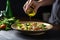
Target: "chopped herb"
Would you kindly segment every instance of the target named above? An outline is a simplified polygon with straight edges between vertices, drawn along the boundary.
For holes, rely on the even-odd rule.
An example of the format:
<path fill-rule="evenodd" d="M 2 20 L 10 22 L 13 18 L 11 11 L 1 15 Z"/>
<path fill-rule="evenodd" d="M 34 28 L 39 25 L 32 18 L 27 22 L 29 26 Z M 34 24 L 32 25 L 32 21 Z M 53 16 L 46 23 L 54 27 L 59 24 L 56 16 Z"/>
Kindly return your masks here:
<path fill-rule="evenodd" d="M 26 23 L 26 26 L 30 26 L 30 23 Z"/>

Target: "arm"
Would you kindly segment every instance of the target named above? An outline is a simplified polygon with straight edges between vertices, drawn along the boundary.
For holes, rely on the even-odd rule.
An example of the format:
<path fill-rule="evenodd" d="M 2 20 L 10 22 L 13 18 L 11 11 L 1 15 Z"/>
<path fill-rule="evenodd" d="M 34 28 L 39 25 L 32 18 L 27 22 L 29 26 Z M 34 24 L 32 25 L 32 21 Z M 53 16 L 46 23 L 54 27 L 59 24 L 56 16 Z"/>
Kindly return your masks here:
<path fill-rule="evenodd" d="M 24 6 L 23 8 L 26 14 L 27 10 L 29 10 L 31 6 L 32 7 L 33 7 L 35 12 L 37 12 L 38 8 L 42 6 L 52 5 L 51 4 L 56 0 L 37 0 L 39 1 L 32 0 L 28 0 Z"/>
<path fill-rule="evenodd" d="M 56 0 L 41 0 L 37 1 L 40 3 L 40 6 L 45 6 L 50 5 Z"/>

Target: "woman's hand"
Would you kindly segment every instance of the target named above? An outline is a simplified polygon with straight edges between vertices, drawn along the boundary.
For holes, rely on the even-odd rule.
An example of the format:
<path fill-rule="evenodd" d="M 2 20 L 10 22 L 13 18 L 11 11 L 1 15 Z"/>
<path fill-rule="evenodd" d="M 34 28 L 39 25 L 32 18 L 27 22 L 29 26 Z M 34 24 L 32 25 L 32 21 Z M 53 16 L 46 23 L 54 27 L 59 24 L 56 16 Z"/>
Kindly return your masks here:
<path fill-rule="evenodd" d="M 28 9 L 29 10 L 31 8 L 33 8 L 34 12 L 37 13 L 37 11 L 40 6 L 40 2 L 38 1 L 33 0 L 29 0 L 24 4 L 23 9 L 25 12 L 26 14 Z"/>

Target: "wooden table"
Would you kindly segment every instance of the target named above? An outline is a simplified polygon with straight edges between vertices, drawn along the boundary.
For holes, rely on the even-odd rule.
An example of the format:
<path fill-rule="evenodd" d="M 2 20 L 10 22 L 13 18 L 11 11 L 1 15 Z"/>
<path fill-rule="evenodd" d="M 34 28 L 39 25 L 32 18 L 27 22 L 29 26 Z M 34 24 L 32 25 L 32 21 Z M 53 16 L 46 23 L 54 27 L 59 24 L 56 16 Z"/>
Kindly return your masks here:
<path fill-rule="evenodd" d="M 1 30 L 0 33 L 0 40 L 41 40 L 39 39 L 44 40 L 60 40 L 60 25 L 54 25 L 53 29 L 49 31 L 42 35 L 36 36 L 32 36 L 22 35 L 19 31 L 13 30 L 5 31 Z"/>

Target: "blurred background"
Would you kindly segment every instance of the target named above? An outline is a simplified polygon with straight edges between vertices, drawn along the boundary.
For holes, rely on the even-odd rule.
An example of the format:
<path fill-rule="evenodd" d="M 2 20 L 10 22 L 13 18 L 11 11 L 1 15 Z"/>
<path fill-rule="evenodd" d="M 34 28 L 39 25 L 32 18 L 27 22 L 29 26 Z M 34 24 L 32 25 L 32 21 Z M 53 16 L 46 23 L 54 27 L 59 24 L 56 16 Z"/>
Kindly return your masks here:
<path fill-rule="evenodd" d="M 25 12 L 23 10 L 23 6 L 27 0 L 10 0 L 10 2 L 12 10 L 13 13 L 16 18 L 20 19 L 29 20 L 29 16 L 25 14 Z M 31 18 L 33 19 L 42 20 L 43 21 L 47 21 L 51 13 L 52 5 L 47 6 L 41 7 L 38 9 L 38 10 L 37 14 L 33 17 Z M 6 6 L 6 0 L 0 0 L 0 11 L 3 10 L 5 10 Z M 24 18 L 25 18 L 26 19 L 24 19 Z"/>

